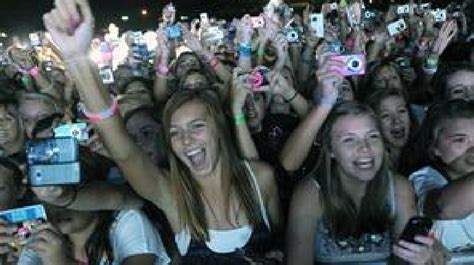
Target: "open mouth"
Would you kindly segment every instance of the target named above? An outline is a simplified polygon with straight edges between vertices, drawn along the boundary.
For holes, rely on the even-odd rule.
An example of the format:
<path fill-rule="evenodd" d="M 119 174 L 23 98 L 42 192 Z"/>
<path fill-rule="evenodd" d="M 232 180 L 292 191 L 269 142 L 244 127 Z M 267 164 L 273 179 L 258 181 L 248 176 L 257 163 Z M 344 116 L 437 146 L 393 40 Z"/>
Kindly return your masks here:
<path fill-rule="evenodd" d="M 206 152 L 204 148 L 197 148 L 185 152 L 185 155 L 188 160 L 189 160 L 193 168 L 199 169 L 201 168 L 205 165 L 206 157 Z"/>
<path fill-rule="evenodd" d="M 353 163 L 357 168 L 362 169 L 371 169 L 374 165 L 374 159 L 372 158 L 362 158 L 353 162 Z"/>
<path fill-rule="evenodd" d="M 404 127 L 400 127 L 398 128 L 392 128 L 390 131 L 391 136 L 396 139 L 401 140 L 406 138 L 406 131 Z"/>

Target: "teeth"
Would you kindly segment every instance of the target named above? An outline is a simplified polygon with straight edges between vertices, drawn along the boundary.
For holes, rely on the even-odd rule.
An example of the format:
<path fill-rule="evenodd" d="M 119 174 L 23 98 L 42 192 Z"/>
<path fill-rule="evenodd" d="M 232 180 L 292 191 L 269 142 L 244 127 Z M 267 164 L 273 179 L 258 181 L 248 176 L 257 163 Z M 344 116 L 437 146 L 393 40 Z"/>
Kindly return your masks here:
<path fill-rule="evenodd" d="M 201 149 L 194 149 L 196 150 L 192 150 L 186 153 L 187 156 L 193 156 L 201 152 Z"/>
<path fill-rule="evenodd" d="M 364 159 L 360 159 L 356 161 L 355 160 L 355 165 L 360 168 L 364 169 L 371 168 L 373 164 L 373 159 L 371 158 L 362 158 Z"/>

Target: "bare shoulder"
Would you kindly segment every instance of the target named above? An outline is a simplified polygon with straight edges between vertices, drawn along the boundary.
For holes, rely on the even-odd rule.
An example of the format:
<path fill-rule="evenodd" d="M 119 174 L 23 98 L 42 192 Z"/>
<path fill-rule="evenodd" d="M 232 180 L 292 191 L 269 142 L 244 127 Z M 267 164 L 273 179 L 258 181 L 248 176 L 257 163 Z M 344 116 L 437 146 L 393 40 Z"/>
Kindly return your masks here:
<path fill-rule="evenodd" d="M 323 202 L 321 198 L 321 189 L 319 185 L 315 179 L 310 176 L 308 176 L 300 182 L 296 186 L 292 196 L 290 207 L 290 211 L 295 214 L 302 215 L 300 214 L 309 215 L 313 217 L 321 218 L 323 211 Z"/>
<path fill-rule="evenodd" d="M 414 192 L 413 188 L 407 178 L 397 173 L 393 173 L 393 177 L 395 188 L 396 194 L 399 194 L 405 196 L 413 196 Z"/>
<path fill-rule="evenodd" d="M 253 162 L 249 162 L 249 164 L 254 174 L 260 189 L 266 196 L 264 197 L 268 197 L 271 193 L 277 192 L 277 186 L 273 167 L 267 163 L 262 161 L 251 161 Z"/>

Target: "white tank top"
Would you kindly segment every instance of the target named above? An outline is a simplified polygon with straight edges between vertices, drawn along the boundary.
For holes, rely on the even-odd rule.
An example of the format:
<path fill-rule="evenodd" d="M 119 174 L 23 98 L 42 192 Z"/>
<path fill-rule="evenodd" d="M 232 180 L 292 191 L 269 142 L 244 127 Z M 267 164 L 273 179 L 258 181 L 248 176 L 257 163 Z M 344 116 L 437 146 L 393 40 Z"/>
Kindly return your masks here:
<path fill-rule="evenodd" d="M 252 227 L 248 225 L 245 225 L 235 229 L 223 230 L 208 229 L 209 237 L 209 241 L 205 242 L 206 246 L 215 253 L 230 253 L 245 246 L 252 236 L 253 231 Z M 188 229 L 185 229 L 180 232 L 175 234 L 175 241 L 179 251 L 182 256 L 186 255 L 191 241 L 191 234 Z M 264 205 L 259 186 L 253 171 L 252 171 L 248 162 L 244 162 L 246 167 L 252 178 L 255 189 L 257 193 L 261 213 L 264 223 L 270 231 L 270 224 Z"/>

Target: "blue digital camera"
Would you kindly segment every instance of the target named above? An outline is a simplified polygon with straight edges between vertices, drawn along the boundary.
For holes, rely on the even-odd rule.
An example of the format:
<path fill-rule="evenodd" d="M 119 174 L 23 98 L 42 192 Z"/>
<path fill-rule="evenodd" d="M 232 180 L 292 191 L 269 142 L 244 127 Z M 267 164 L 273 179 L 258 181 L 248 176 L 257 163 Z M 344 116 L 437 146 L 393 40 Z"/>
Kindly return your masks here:
<path fill-rule="evenodd" d="M 181 38 L 182 34 L 182 31 L 179 25 L 171 25 L 173 26 L 168 26 L 166 29 L 167 35 L 170 40 L 175 40 Z"/>
<path fill-rule="evenodd" d="M 78 142 L 75 138 L 69 137 L 63 138 L 54 138 L 38 141 L 32 141 L 28 142 L 26 147 L 28 164 L 28 172 L 30 186 L 66 185 L 77 184 L 81 179 L 81 173 L 79 159 L 79 147 Z"/>

